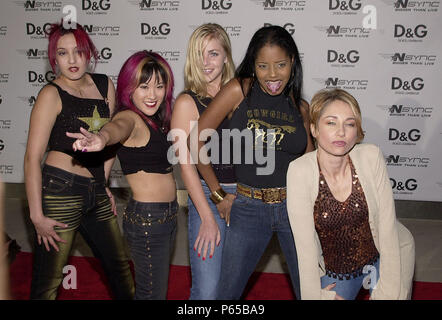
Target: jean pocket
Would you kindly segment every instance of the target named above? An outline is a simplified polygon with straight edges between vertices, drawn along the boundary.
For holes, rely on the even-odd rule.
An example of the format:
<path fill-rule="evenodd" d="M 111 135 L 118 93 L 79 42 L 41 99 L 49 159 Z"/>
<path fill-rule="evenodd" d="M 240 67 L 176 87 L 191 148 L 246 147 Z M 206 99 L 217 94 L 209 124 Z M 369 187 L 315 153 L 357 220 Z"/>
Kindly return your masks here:
<path fill-rule="evenodd" d="M 236 196 L 235 201 L 234 199 L 233 205 L 244 206 L 251 204 L 251 203 L 253 200 L 252 199 L 241 194 L 237 193 Z"/>
<path fill-rule="evenodd" d="M 46 172 L 43 176 L 43 180 L 42 187 L 44 191 L 52 193 L 60 193 L 66 190 L 69 186 L 69 181 L 63 178 L 47 173 Z"/>

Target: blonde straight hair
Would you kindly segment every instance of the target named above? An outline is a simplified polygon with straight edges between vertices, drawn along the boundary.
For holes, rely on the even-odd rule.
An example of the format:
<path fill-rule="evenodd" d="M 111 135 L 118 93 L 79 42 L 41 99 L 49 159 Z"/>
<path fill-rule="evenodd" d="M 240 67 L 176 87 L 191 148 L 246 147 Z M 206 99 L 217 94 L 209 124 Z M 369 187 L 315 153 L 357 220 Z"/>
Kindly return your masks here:
<path fill-rule="evenodd" d="M 219 40 L 226 54 L 227 61 L 224 65 L 221 82 L 221 86 L 225 85 L 230 80 L 234 77 L 235 68 L 232 56 L 231 43 L 226 31 L 218 24 L 212 23 L 208 23 L 200 26 L 193 32 L 189 40 L 184 71 L 185 90 L 190 90 L 194 92 L 199 96 L 204 97 L 208 96 L 207 89 L 207 82 L 202 71 L 203 61 L 203 42 L 214 38 Z"/>

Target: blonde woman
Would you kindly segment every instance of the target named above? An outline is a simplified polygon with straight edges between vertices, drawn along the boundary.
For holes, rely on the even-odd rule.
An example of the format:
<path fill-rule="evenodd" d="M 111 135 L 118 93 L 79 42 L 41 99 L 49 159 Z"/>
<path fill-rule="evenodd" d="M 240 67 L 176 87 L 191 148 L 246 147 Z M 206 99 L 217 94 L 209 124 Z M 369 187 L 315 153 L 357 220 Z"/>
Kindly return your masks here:
<path fill-rule="evenodd" d="M 301 292 L 301 299 L 323 299 L 354 300 L 363 285 L 370 290 L 371 299 L 410 299 L 414 264 L 414 244 L 412 235 L 396 218 L 392 191 L 384 159 L 381 151 L 376 145 L 360 143 L 365 135 L 361 125 L 361 113 L 357 100 L 347 92 L 341 89 L 321 90 L 312 99 L 310 112 L 311 130 L 317 144 L 317 150 L 307 154 L 291 162 L 287 175 L 287 206 L 298 257 Z"/>
<path fill-rule="evenodd" d="M 211 199 L 212 192 L 218 190 L 217 186 L 208 185 L 198 173 L 194 165 L 190 164 L 190 156 L 183 154 L 179 155 L 182 177 L 188 191 L 189 197 L 188 201 L 189 213 L 188 227 L 189 234 L 190 261 L 192 273 L 192 285 L 190 299 L 198 300 L 202 299 L 206 300 L 215 299 L 216 289 L 220 273 L 225 230 L 229 217 L 224 215 L 227 207 L 231 207 L 228 203 L 233 201 L 236 190 L 236 181 L 233 165 L 229 164 L 221 164 L 222 150 L 220 149 L 217 159 L 211 159 L 220 163 L 214 166 L 216 175 L 223 189 L 227 192 L 227 196 L 218 203 L 216 198 Z M 185 132 L 187 137 L 196 122 L 223 85 L 229 81 L 234 75 L 234 68 L 229 37 L 221 26 L 217 24 L 209 23 L 200 26 L 192 33 L 188 45 L 185 67 L 185 91 L 179 95 L 174 106 L 171 124 L 172 129 L 179 129 Z M 218 135 L 221 139 L 221 130 L 229 128 L 229 117 L 226 117 L 218 128 Z M 221 140 L 218 145 L 222 146 Z"/>

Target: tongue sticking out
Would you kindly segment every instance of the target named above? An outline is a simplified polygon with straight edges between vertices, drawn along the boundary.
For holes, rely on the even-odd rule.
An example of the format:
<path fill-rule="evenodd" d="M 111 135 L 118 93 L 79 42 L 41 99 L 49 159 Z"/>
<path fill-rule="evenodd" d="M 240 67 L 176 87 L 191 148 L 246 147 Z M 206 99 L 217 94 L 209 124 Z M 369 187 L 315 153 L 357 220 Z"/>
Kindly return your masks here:
<path fill-rule="evenodd" d="M 280 81 L 267 81 L 266 84 L 267 88 L 273 93 L 275 93 L 280 89 L 282 82 Z"/>

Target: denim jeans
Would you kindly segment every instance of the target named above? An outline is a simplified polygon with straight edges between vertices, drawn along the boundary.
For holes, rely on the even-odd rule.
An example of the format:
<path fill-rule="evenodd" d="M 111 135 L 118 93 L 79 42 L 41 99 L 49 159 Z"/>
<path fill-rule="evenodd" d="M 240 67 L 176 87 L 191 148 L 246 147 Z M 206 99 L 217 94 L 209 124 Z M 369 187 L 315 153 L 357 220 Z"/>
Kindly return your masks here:
<path fill-rule="evenodd" d="M 232 206 L 230 220 L 230 225 L 227 229 L 222 260 L 222 269 L 217 294 L 217 299 L 224 300 L 236 300 L 240 298 L 248 281 L 256 266 L 263 254 L 274 232 L 276 232 L 283 253 L 287 263 L 293 288 L 296 296 L 300 297 L 299 277 L 297 255 L 293 237 L 288 218 L 286 200 L 280 203 L 272 204 L 265 203 L 261 200 L 249 198 L 242 195 L 238 194 Z"/>
<path fill-rule="evenodd" d="M 205 195 L 219 228 L 221 239 L 219 246 L 215 247 L 213 258 L 207 258 L 203 262 L 202 257 L 198 257 L 197 253 L 193 250 L 196 239 L 198 235 L 201 224 L 201 220 L 195 206 L 190 198 L 188 200 L 188 227 L 189 249 L 190 261 L 192 277 L 192 283 L 190 296 L 190 300 L 212 300 L 216 299 L 216 290 L 220 275 L 223 249 L 225 239 L 226 221 L 221 218 L 215 204 L 209 198 L 211 193 L 206 183 L 202 180 L 201 182 Z M 226 193 L 236 194 L 236 185 L 230 184 L 220 184 Z"/>
<path fill-rule="evenodd" d="M 354 300 L 357 296 L 360 290 L 364 286 L 364 279 L 366 279 L 365 281 L 370 280 L 366 285 L 371 295 L 372 290 L 375 286 L 379 278 L 379 259 L 372 265 L 367 267 L 367 271 L 361 275 L 354 278 L 346 279 L 338 279 L 327 275 L 321 276 L 321 289 L 329 285 L 329 284 L 336 283 L 336 286 L 330 290 L 334 291 L 346 300 Z"/>
<path fill-rule="evenodd" d="M 57 295 L 57 290 L 63 279 L 63 268 L 67 263 L 77 229 L 91 248 L 95 256 L 100 259 L 107 275 L 115 298 L 120 299 L 132 299 L 134 292 L 134 285 L 127 254 L 125 250 L 124 243 L 116 217 L 112 212 L 110 202 L 105 190 L 104 181 L 97 181 L 93 178 L 83 177 L 49 165 L 44 165 L 42 172 L 42 205 L 45 216 L 68 225 L 67 228 L 54 227 L 60 237 L 68 243 L 58 242 L 59 252 L 52 248 L 48 253 L 43 243 L 39 245 L 36 238 L 35 243 L 32 281 L 30 299 L 55 299 Z"/>
<path fill-rule="evenodd" d="M 131 254 L 134 265 L 135 273 L 135 300 L 165 300 L 167 295 L 168 281 L 171 257 L 174 246 L 177 224 L 177 220 L 178 204 L 176 200 L 169 202 L 139 202 L 131 198 L 128 203 L 123 218 L 123 228 Z"/>

